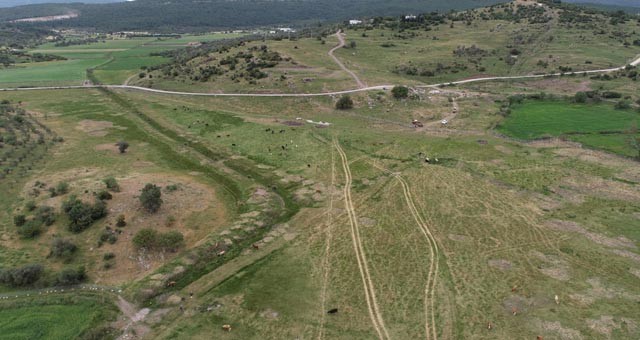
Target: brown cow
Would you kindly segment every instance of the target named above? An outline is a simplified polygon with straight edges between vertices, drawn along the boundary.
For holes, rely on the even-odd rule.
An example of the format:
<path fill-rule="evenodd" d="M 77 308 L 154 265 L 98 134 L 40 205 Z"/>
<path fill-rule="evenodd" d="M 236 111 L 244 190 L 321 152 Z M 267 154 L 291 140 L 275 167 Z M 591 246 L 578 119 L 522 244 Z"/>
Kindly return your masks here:
<path fill-rule="evenodd" d="M 232 328 L 231 325 L 226 324 L 222 326 L 222 329 L 225 331 L 230 332 Z"/>
<path fill-rule="evenodd" d="M 176 285 L 176 281 L 170 281 L 172 282 L 168 282 L 166 286 L 167 287 L 174 287 Z"/>

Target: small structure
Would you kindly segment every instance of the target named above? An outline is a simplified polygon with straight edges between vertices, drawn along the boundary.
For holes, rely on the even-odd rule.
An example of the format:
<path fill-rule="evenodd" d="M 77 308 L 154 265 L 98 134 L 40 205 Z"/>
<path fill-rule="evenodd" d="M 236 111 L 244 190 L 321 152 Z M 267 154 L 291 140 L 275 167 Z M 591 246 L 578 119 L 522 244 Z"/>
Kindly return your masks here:
<path fill-rule="evenodd" d="M 412 120 L 412 125 L 417 128 L 418 127 L 422 127 L 424 126 L 423 123 L 415 119 Z"/>
<path fill-rule="evenodd" d="M 413 21 L 417 19 L 417 16 L 415 15 L 405 15 L 404 18 L 405 21 Z"/>
<path fill-rule="evenodd" d="M 358 25 L 362 24 L 362 20 L 352 19 L 350 20 L 349 21 L 349 25 Z"/>

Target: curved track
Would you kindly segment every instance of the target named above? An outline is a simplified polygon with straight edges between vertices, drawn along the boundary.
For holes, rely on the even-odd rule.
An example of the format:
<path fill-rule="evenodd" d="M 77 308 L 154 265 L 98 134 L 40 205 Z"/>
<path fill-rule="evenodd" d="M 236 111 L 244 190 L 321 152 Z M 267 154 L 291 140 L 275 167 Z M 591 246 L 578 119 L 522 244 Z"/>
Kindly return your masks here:
<path fill-rule="evenodd" d="M 343 190 L 345 202 L 345 207 L 347 211 L 351 228 L 351 233 L 354 250 L 356 254 L 358 266 L 363 283 L 368 310 L 373 325 L 378 335 L 378 338 L 382 340 L 390 338 L 377 302 L 374 286 L 370 275 L 366 257 L 360 236 L 359 225 L 352 199 L 351 194 L 352 177 L 347 156 L 339 144 L 337 140 L 334 140 L 334 145 L 341 159 L 345 178 L 345 184 Z"/>
<path fill-rule="evenodd" d="M 335 34 L 339 41 L 339 44 L 330 50 L 328 54 L 341 69 L 346 72 L 357 82 L 358 88 L 362 89 L 367 87 L 365 83 L 361 81 L 359 77 L 352 71 L 346 67 L 342 61 L 334 55 L 334 52 L 341 48 L 345 47 L 345 42 L 344 35 L 340 29 L 336 34 Z"/>

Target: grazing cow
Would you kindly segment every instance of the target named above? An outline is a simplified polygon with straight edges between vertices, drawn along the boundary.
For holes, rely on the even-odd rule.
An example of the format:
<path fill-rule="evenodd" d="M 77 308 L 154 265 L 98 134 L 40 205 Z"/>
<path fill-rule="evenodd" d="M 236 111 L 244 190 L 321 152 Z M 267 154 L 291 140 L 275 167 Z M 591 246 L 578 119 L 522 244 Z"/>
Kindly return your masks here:
<path fill-rule="evenodd" d="M 311 164 L 307 164 L 307 167 L 310 168 L 311 168 Z"/>
<path fill-rule="evenodd" d="M 259 248 L 259 245 L 255 243 L 253 245 L 252 243 L 252 248 L 256 250 L 260 249 Z"/>
<path fill-rule="evenodd" d="M 326 313 L 330 314 L 334 314 L 338 313 L 338 309 L 336 308 L 332 308 L 334 309 L 331 309 Z"/>
<path fill-rule="evenodd" d="M 168 282 L 166 286 L 169 287 L 174 287 L 176 285 L 176 281 L 170 281 L 172 282 Z"/>
<path fill-rule="evenodd" d="M 285 146 L 281 146 L 282 150 L 285 150 L 287 148 Z"/>
<path fill-rule="evenodd" d="M 515 317 L 516 316 L 518 312 L 517 308 L 513 307 L 512 309 L 512 313 Z"/>
<path fill-rule="evenodd" d="M 511 290 L 511 292 L 516 292 L 517 290 L 517 286 L 513 286 Z"/>
<path fill-rule="evenodd" d="M 236 144 L 234 143 L 232 143 L 232 147 L 236 147 Z"/>
<path fill-rule="evenodd" d="M 225 255 L 226 251 L 222 250 L 223 251 L 219 251 L 217 254 L 217 256 L 221 256 Z"/>
<path fill-rule="evenodd" d="M 545 339 L 541 336 L 537 336 L 536 339 L 537 340 L 543 340 Z"/>
<path fill-rule="evenodd" d="M 556 304 L 559 304 L 559 299 L 558 294 L 557 296 L 556 294 L 554 299 Z"/>
<path fill-rule="evenodd" d="M 425 159 L 425 163 L 430 163 L 430 159 L 428 157 L 426 158 Z"/>
<path fill-rule="evenodd" d="M 487 325 L 487 329 L 490 330 L 492 330 L 493 326 L 491 322 L 490 321 Z"/>
<path fill-rule="evenodd" d="M 232 329 L 231 325 L 226 324 L 222 326 L 222 329 L 225 331 L 230 332 Z"/>

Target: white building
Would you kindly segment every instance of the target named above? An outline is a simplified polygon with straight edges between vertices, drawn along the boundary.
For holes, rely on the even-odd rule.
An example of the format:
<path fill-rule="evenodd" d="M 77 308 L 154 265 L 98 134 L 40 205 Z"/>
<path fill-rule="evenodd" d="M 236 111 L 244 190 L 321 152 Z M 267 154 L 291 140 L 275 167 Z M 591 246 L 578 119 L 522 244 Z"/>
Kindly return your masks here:
<path fill-rule="evenodd" d="M 350 20 L 349 21 L 349 25 L 358 25 L 362 24 L 362 21 L 360 20 L 352 19 Z"/>

